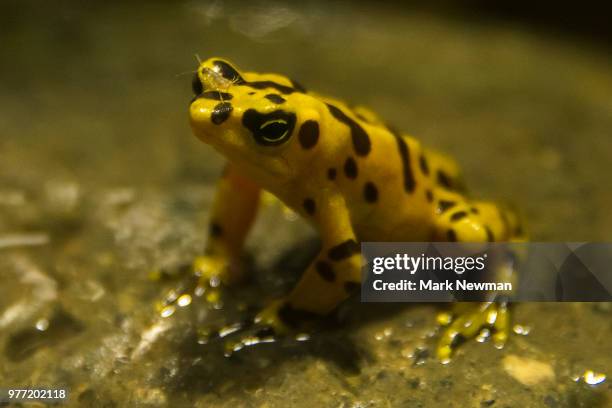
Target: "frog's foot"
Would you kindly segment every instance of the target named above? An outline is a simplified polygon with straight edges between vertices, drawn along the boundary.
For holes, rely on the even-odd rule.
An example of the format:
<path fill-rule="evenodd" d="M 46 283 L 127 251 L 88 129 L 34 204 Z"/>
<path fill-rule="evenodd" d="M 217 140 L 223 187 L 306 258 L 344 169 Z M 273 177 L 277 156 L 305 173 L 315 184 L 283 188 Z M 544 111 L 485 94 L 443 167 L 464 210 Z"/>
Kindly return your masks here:
<path fill-rule="evenodd" d="M 238 280 L 238 275 L 237 271 L 233 270 L 231 265 L 227 258 L 208 255 L 196 257 L 192 264 L 183 268 L 188 274 L 187 278 L 182 279 L 178 286 L 168 292 L 158 304 L 159 312 L 163 315 L 171 314 L 177 307 L 182 307 L 190 304 L 194 299 L 199 298 L 203 299 L 205 303 L 214 309 L 220 309 L 223 305 L 223 288 L 232 284 Z"/>
<path fill-rule="evenodd" d="M 502 349 L 508 339 L 510 319 L 507 302 L 486 302 L 475 305 L 473 304 L 457 304 L 457 309 L 466 309 L 456 313 L 443 312 L 438 317 L 438 322 L 445 326 L 437 347 L 436 352 L 438 359 L 445 364 L 449 362 L 452 355 L 456 348 L 462 341 L 473 338 L 480 342 L 484 341 L 491 337 L 495 348 Z"/>
<path fill-rule="evenodd" d="M 318 314 L 294 309 L 286 299 L 280 299 L 272 302 L 255 316 L 240 323 L 232 324 L 216 330 L 210 330 L 204 333 L 205 337 L 204 342 L 218 339 L 222 339 L 224 346 L 224 355 L 230 356 L 246 347 L 250 347 L 260 344 L 274 342 L 282 338 L 292 337 L 298 340 L 302 340 L 308 337 L 308 333 L 312 331 L 316 322 L 321 318 Z"/>

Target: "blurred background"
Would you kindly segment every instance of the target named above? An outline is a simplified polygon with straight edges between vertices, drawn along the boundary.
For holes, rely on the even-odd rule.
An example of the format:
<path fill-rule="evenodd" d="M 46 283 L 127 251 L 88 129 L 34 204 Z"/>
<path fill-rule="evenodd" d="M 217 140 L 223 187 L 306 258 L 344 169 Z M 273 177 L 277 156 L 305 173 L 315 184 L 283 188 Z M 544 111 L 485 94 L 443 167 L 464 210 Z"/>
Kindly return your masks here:
<path fill-rule="evenodd" d="M 350 312 L 346 325 L 305 345 L 255 350 L 238 361 L 229 361 L 197 344 L 198 325 L 212 317 L 195 305 L 167 320 L 157 317 L 154 302 L 179 278 L 151 280 L 151 270 L 172 269 L 193 258 L 203 246 L 213 185 L 224 160 L 191 135 L 186 115 L 197 57 L 224 56 L 244 70 L 285 73 L 310 89 L 370 107 L 398 128 L 455 157 L 463 168 L 471 194 L 511 203 L 524 213 L 533 241 L 610 241 L 612 226 L 612 136 L 612 67 L 610 15 L 590 3 L 545 5 L 541 3 L 469 1 L 402 2 L 158 1 L 138 2 L 6 1 L 0 6 L 0 385 L 63 384 L 72 390 L 71 404 L 95 406 L 159 405 L 236 406 L 340 406 L 468 406 L 605 406 L 610 400 L 610 379 L 597 386 L 573 380 L 589 369 L 604 373 L 612 366 L 610 305 L 597 304 L 526 304 L 516 306 L 517 321 L 524 321 L 529 336 L 515 336 L 506 350 L 494 353 L 491 344 L 466 344 L 451 366 L 440 366 L 429 355 L 435 336 L 435 307 L 425 305 L 388 311 L 377 306 Z M 250 304 L 284 291 L 295 279 L 295 273 L 313 251 L 308 228 L 273 206 L 265 210 L 248 248 L 260 277 L 240 295 Z M 541 374 L 534 383 L 514 373 L 516 365 Z"/>

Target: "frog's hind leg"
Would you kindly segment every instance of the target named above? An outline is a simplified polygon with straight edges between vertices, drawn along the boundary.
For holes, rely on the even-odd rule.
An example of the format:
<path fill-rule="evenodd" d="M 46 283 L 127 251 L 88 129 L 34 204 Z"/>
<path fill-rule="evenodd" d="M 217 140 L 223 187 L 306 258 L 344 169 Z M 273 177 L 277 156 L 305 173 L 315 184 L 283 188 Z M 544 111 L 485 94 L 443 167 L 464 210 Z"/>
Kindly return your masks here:
<path fill-rule="evenodd" d="M 509 211 L 488 202 L 472 202 L 460 199 L 455 196 L 448 196 L 440 201 L 438 217 L 436 224 L 436 238 L 441 241 L 473 242 L 514 241 L 520 241 L 525 239 L 524 232 L 517 217 Z M 438 344 L 436 352 L 439 359 L 444 362 L 449 361 L 452 354 L 457 345 L 463 340 L 478 336 L 483 338 L 492 333 L 492 340 L 496 347 L 501 348 L 505 343 L 509 335 L 510 318 L 507 301 L 491 293 L 493 301 L 481 303 L 461 303 L 455 304 L 454 312 L 441 314 L 438 319 L 440 323 L 447 325 Z"/>
<path fill-rule="evenodd" d="M 438 202 L 435 239 L 439 241 L 460 242 L 489 242 L 513 240 L 523 233 L 517 218 L 514 214 L 490 202 L 465 200 L 461 195 L 437 190 L 435 195 Z"/>

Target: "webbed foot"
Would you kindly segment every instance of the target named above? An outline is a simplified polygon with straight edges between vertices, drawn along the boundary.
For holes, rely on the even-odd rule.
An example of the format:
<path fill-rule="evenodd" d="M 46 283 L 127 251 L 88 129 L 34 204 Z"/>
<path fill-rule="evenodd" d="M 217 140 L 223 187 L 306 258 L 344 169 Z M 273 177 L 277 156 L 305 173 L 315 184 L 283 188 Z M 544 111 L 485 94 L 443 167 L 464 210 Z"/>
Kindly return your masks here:
<path fill-rule="evenodd" d="M 509 310 L 506 302 L 485 302 L 477 304 L 468 303 L 458 304 L 454 313 L 445 312 L 438 315 L 438 322 L 445 327 L 436 349 L 437 358 L 444 364 L 448 363 L 457 347 L 462 341 L 473 338 L 480 342 L 485 342 L 490 336 L 495 347 L 499 349 L 503 348 L 508 338 L 510 322 Z"/>

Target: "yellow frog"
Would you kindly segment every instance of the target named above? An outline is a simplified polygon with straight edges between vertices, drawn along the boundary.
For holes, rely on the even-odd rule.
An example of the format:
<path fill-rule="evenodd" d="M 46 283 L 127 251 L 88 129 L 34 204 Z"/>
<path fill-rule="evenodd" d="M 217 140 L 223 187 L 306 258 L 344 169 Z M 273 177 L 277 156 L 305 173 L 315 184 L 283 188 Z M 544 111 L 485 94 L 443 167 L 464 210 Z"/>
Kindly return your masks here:
<path fill-rule="evenodd" d="M 360 287 L 361 266 L 360 241 L 450 241 L 473 242 L 523 240 L 524 235 L 517 217 L 512 213 L 490 202 L 472 201 L 464 195 L 457 165 L 446 156 L 425 148 L 414 138 L 391 129 L 374 113 L 363 107 L 349 107 L 346 103 L 308 91 L 286 76 L 241 71 L 228 61 L 220 58 L 212 58 L 200 63 L 193 81 L 194 98 L 190 105 L 190 123 L 195 135 L 227 158 L 228 164 L 219 183 L 212 212 L 208 243 L 204 254 L 195 260 L 194 269 L 200 280 L 200 292 L 209 292 L 204 298 L 214 302 L 219 287 L 237 282 L 242 276 L 238 261 L 247 234 L 255 218 L 262 189 L 268 191 L 311 223 L 320 234 L 322 249 L 305 271 L 299 282 L 289 294 L 265 307 L 254 320 L 259 336 L 280 335 L 300 330 L 318 316 L 326 315 Z M 439 359 L 448 360 L 459 339 L 474 337 L 483 327 L 492 330 L 495 344 L 501 347 L 507 338 L 509 319 L 505 302 L 467 305 L 444 330 L 437 349 Z"/>

